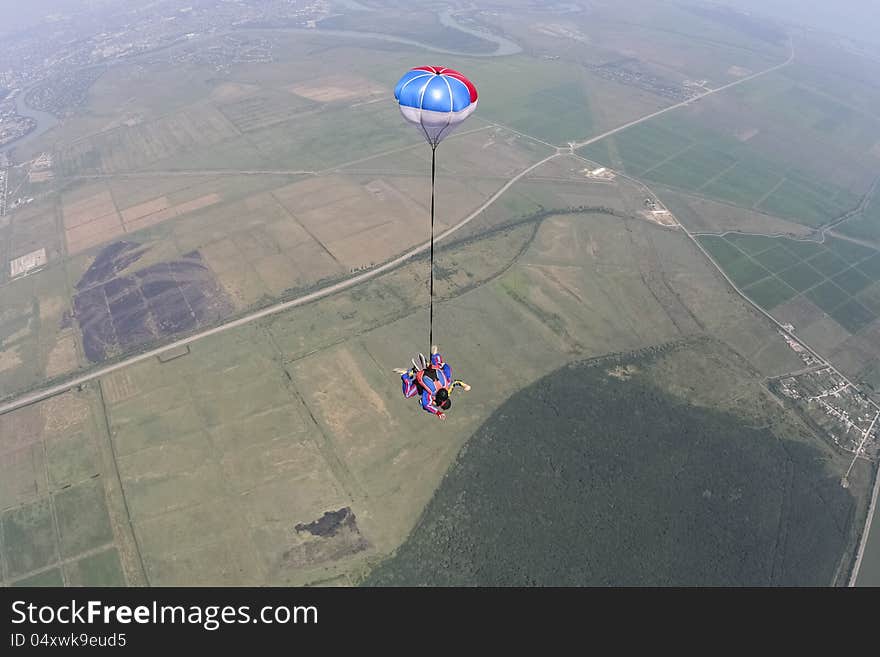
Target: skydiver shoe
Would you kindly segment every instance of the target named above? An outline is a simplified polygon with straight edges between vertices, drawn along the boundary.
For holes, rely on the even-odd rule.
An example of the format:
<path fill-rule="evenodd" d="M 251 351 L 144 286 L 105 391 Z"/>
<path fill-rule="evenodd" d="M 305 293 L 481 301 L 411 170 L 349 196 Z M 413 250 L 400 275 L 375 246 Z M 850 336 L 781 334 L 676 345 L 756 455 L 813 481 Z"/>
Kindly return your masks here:
<path fill-rule="evenodd" d="M 432 355 L 436 355 L 438 352 L 439 351 L 437 346 L 436 345 L 432 345 L 431 349 L 431 353 Z"/>
<path fill-rule="evenodd" d="M 421 368 L 422 370 L 427 369 L 429 361 L 426 358 L 422 353 L 419 353 L 419 359 L 421 364 Z"/>

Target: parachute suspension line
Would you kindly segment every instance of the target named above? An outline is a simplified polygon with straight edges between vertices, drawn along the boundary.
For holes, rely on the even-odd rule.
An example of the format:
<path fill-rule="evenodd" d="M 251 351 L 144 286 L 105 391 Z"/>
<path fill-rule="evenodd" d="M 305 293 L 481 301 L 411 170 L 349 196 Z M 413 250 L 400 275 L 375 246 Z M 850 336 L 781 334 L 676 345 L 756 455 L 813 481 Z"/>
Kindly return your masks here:
<path fill-rule="evenodd" d="M 429 354 L 433 344 L 433 314 L 434 292 L 434 209 L 435 205 L 434 198 L 435 177 L 436 165 L 435 167 L 437 143 L 433 143 L 432 148 L 431 177 L 431 195 L 430 216 L 431 228 L 430 251 L 430 280 L 429 293 L 430 297 L 429 306 Z"/>

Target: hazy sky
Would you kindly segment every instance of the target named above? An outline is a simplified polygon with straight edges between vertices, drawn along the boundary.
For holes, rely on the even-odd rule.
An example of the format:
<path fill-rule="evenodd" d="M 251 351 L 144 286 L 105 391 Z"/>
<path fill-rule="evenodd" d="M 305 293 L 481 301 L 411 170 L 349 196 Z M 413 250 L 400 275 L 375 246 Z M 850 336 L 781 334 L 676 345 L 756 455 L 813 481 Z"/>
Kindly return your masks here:
<path fill-rule="evenodd" d="M 769 15 L 793 22 L 817 27 L 880 44 L 880 0 L 709 0 L 756 13 Z M 0 34 L 38 23 L 42 16 L 59 10 L 65 12 L 74 11 L 85 6 L 98 7 L 104 4 L 122 4 L 126 0 L 0 0 Z M 657 0 L 657 2 L 680 2 L 683 0 Z M 701 0 L 684 0 L 698 4 Z M 186 3 L 181 0 L 182 6 Z"/>
<path fill-rule="evenodd" d="M 721 3 L 759 14 L 777 17 L 785 21 L 816 27 L 859 39 L 880 43 L 880 0 L 715 0 Z"/>
<path fill-rule="evenodd" d="M 58 11 L 74 11 L 89 4 L 83 0 L 0 0 L 0 33 L 13 32 L 39 24 L 46 16 Z"/>

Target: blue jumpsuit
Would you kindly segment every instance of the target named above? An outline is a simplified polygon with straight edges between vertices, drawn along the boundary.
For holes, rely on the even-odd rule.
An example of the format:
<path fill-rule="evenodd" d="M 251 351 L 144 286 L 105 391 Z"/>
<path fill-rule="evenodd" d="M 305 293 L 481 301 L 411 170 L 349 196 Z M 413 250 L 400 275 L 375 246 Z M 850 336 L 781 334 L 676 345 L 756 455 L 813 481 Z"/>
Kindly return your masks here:
<path fill-rule="evenodd" d="M 431 370 L 437 380 L 426 374 L 426 370 L 420 371 L 414 375 L 411 371 L 401 375 L 403 396 L 408 399 L 421 392 L 421 405 L 424 411 L 440 416 L 443 412 L 435 402 L 436 393 L 443 388 L 451 391 L 454 383 L 450 366 L 444 362 L 440 354 L 431 354 Z"/>

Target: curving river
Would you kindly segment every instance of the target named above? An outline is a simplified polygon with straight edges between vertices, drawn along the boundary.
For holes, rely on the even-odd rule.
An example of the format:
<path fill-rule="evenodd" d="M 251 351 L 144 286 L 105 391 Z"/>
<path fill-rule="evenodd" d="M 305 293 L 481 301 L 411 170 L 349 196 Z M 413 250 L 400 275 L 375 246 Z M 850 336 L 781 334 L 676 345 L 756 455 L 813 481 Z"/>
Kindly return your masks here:
<path fill-rule="evenodd" d="M 27 117 L 33 118 L 36 122 L 36 128 L 31 132 L 0 147 L 0 153 L 7 152 L 14 148 L 22 145 L 38 137 L 53 127 L 58 124 L 58 119 L 52 114 L 32 108 L 26 103 L 24 99 L 30 88 L 19 93 L 14 100 L 17 114 Z"/>
<path fill-rule="evenodd" d="M 504 37 L 496 35 L 490 32 L 463 25 L 456 21 L 454 15 L 450 9 L 446 9 L 438 13 L 439 21 L 445 26 L 450 27 L 488 41 L 494 42 L 498 44 L 497 50 L 492 53 L 476 56 L 502 56 L 515 54 L 522 52 L 522 48 L 515 42 Z M 468 53 L 455 53 L 465 55 Z"/>
<path fill-rule="evenodd" d="M 501 36 L 460 24 L 455 19 L 451 10 L 447 9 L 437 13 L 440 22 L 444 25 L 497 44 L 496 50 L 490 53 L 475 53 L 441 48 L 415 40 L 384 33 L 362 31 L 321 28 L 320 23 L 316 29 L 291 28 L 284 31 L 348 37 L 376 39 L 418 47 L 429 51 L 465 57 L 494 57 L 505 56 L 519 53 L 523 50 L 516 42 Z"/>

